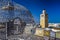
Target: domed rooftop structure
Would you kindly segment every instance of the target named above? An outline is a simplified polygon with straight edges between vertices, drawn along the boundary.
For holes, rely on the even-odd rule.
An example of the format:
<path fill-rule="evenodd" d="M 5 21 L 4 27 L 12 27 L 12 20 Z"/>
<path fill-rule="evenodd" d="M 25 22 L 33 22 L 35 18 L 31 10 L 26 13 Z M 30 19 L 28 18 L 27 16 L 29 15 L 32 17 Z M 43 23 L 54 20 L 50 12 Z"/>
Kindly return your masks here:
<path fill-rule="evenodd" d="M 23 21 L 27 23 L 34 23 L 34 20 L 32 15 L 30 11 L 23 6 L 14 2 L 11 0 L 0 0 L 0 22 L 9 22 L 9 20 L 12 20 L 18 17 L 19 18 Z"/>

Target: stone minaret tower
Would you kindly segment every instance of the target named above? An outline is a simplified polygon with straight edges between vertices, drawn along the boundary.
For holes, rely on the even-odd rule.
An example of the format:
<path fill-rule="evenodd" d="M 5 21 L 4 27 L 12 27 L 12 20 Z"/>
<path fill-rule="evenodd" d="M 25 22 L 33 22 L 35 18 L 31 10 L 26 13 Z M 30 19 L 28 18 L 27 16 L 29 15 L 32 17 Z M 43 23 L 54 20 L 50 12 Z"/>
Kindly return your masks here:
<path fill-rule="evenodd" d="M 42 12 L 42 14 L 40 16 L 40 24 L 41 28 L 47 28 L 48 26 L 48 13 L 47 15 L 45 8 Z"/>

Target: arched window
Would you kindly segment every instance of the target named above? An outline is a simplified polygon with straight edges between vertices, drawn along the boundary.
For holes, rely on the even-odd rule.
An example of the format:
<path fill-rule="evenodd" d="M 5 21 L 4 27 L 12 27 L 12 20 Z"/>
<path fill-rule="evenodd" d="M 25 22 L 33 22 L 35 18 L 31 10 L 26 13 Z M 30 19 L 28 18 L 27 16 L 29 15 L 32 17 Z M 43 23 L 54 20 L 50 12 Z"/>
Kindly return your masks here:
<path fill-rule="evenodd" d="M 19 19 L 15 19 L 14 22 L 14 24 L 19 24 L 20 26 L 21 22 Z"/>
<path fill-rule="evenodd" d="M 21 19 L 17 17 L 17 19 L 16 17 L 13 21 L 14 25 L 14 34 L 22 33 L 21 32 L 22 28 L 21 24 L 22 26 L 22 20 Z"/>

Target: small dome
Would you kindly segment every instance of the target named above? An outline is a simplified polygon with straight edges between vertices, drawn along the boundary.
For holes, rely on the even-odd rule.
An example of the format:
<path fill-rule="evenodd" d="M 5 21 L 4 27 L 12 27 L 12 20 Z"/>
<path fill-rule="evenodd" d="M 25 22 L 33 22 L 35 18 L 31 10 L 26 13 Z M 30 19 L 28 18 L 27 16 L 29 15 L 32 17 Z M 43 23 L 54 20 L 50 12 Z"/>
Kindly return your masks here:
<path fill-rule="evenodd" d="M 46 10 L 44 8 L 42 12 L 44 15 L 46 12 Z"/>

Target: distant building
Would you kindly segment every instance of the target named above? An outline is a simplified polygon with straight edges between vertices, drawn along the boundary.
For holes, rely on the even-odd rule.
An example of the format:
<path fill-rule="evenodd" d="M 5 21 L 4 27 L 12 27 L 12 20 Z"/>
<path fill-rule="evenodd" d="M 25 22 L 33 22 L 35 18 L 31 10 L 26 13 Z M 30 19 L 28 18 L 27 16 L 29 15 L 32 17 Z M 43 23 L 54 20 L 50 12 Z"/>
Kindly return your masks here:
<path fill-rule="evenodd" d="M 48 27 L 60 27 L 60 23 L 50 23 L 49 22 Z"/>
<path fill-rule="evenodd" d="M 40 24 L 41 28 L 47 28 L 48 26 L 48 13 L 47 15 L 45 8 L 42 12 L 42 14 L 40 16 Z"/>

